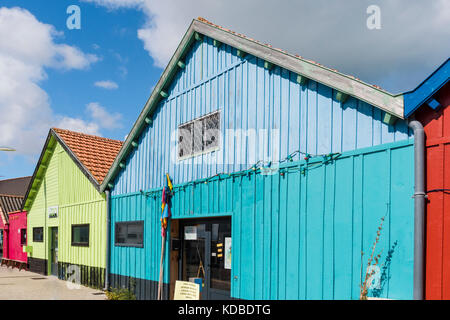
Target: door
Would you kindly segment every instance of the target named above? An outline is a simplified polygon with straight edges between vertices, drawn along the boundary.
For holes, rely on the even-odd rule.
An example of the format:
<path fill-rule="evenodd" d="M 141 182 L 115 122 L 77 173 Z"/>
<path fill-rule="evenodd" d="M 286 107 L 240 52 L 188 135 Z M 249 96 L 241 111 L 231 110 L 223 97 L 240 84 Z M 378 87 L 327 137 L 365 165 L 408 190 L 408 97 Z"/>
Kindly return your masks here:
<path fill-rule="evenodd" d="M 50 230 L 50 267 L 51 275 L 56 276 L 58 276 L 58 228 L 56 227 L 51 227 Z"/>
<path fill-rule="evenodd" d="M 223 218 L 221 219 L 187 220 L 182 223 L 180 228 L 182 243 L 181 262 L 180 273 L 179 277 L 181 280 L 195 282 L 200 285 L 201 300 L 219 300 L 230 299 L 231 279 L 231 218 Z"/>

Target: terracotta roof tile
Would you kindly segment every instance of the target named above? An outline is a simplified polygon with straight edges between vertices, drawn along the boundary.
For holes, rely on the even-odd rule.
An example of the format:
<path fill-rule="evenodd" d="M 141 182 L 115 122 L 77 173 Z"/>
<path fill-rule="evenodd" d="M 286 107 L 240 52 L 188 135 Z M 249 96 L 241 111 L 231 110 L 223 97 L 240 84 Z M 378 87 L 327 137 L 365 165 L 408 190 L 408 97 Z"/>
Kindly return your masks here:
<path fill-rule="evenodd" d="M 72 151 L 73 153 L 79 160 L 90 172 L 100 185 L 106 176 L 123 143 L 122 141 L 105 138 L 56 128 L 52 128 L 64 142 Z"/>

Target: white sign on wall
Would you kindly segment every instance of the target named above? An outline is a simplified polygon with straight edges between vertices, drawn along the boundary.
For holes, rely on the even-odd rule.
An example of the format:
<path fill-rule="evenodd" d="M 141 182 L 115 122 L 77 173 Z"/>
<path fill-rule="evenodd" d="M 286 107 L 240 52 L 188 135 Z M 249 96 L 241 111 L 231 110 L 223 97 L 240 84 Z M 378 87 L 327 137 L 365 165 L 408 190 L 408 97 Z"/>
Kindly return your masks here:
<path fill-rule="evenodd" d="M 195 226 L 185 226 L 184 231 L 185 236 L 185 240 L 197 240 L 197 227 Z"/>
<path fill-rule="evenodd" d="M 49 219 L 53 218 L 57 218 L 58 216 L 58 206 L 54 206 L 52 207 L 48 207 L 48 217 Z"/>

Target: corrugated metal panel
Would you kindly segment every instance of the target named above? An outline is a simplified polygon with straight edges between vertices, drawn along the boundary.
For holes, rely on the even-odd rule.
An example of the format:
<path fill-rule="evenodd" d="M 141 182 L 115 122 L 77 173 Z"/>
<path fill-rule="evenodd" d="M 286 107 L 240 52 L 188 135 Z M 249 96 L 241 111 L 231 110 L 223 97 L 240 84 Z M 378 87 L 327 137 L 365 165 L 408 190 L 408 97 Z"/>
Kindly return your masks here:
<path fill-rule="evenodd" d="M 441 189 L 450 189 L 450 145 L 450 84 L 448 84 L 440 90 L 435 98 L 441 103 L 442 107 L 439 111 L 435 111 L 427 107 L 421 107 L 415 115 L 418 120 L 422 122 L 426 133 L 427 157 L 427 170 L 426 175 L 428 191 L 435 190 L 437 191 L 428 193 L 427 212 L 427 223 L 426 272 L 426 299 L 450 299 L 450 276 L 447 271 L 450 270 L 450 197 L 449 193 Z"/>
<path fill-rule="evenodd" d="M 106 203 L 105 196 L 98 193 L 94 186 L 88 179 L 64 150 L 61 145 L 57 143 L 46 172 L 35 199 L 28 215 L 28 224 L 29 244 L 34 247 L 31 257 L 44 259 L 48 259 L 48 227 L 53 226 L 58 227 L 59 262 L 64 262 L 95 267 L 105 267 L 106 247 Z M 71 247 L 71 224 L 90 223 L 90 247 Z M 44 242 L 38 243 L 32 241 L 32 227 L 44 227 Z M 58 206 L 58 218 L 48 218 L 47 209 L 53 206 Z"/>
<path fill-rule="evenodd" d="M 255 57 L 249 56 L 242 60 L 236 56 L 236 49 L 223 45 L 220 49 L 213 46 L 211 39 L 204 37 L 204 41 L 195 43 L 192 50 L 186 57 L 186 68 L 180 70 L 169 92 L 169 97 L 161 103 L 155 114 L 153 124 L 145 128 L 139 139 L 139 146 L 128 156 L 127 167 L 118 174 L 112 194 L 117 195 L 161 186 L 163 182 L 162 173 L 169 172 L 176 182 L 183 183 L 223 172 L 233 172 L 247 168 L 259 160 L 267 159 L 274 146 L 270 141 L 255 141 L 256 150 L 249 149 L 251 144 L 245 136 L 240 136 L 238 144 L 235 138 L 230 144 L 225 136 L 223 142 L 225 146 L 230 145 L 230 149 L 222 147 L 219 151 L 199 156 L 176 163 L 171 161 L 171 157 L 176 155 L 175 143 L 176 137 L 171 135 L 179 125 L 216 110 L 221 110 L 222 136 L 229 129 L 279 130 L 278 142 L 280 147 L 277 154 L 281 160 L 296 149 L 313 154 L 347 151 L 407 139 L 410 134 L 406 121 L 397 121 L 394 127 L 382 123 L 383 111 L 353 98 L 349 98 L 343 105 L 334 99 L 335 90 L 312 81 L 303 86 L 297 83 L 297 75 L 279 67 L 269 71 L 264 68 L 264 61 Z M 215 158 L 221 160 L 218 164 L 205 164 Z"/>
<path fill-rule="evenodd" d="M 411 140 L 395 143 L 346 153 L 331 163 L 306 170 L 305 175 L 298 169 L 305 165 L 305 161 L 291 163 L 284 174 L 267 175 L 253 174 L 237 177 L 228 176 L 205 183 L 176 185 L 172 203 L 172 218 L 211 217 L 225 215 L 232 215 L 232 237 L 233 245 L 232 276 L 232 297 L 246 299 L 358 299 L 361 265 L 361 251 L 365 252 L 365 264 L 381 218 L 387 215 L 377 249 L 383 252 L 381 262 L 386 263 L 386 269 L 382 269 L 381 288 L 377 294 L 381 297 L 400 299 L 411 299 L 413 286 L 413 179 L 413 146 Z M 114 196 L 112 200 L 112 213 L 111 270 L 113 274 L 157 281 L 159 276 L 161 191 L 159 189 L 146 196 L 142 193 Z M 114 224 L 118 221 L 145 220 L 145 248 L 114 247 Z M 165 282 L 168 283 L 169 267 L 165 263 Z"/>

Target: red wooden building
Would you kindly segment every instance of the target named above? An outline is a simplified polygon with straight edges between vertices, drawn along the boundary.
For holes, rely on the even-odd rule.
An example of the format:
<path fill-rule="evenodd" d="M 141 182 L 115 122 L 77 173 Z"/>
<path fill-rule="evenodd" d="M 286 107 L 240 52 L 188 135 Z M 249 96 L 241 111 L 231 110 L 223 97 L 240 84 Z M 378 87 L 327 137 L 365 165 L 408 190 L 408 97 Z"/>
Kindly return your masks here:
<path fill-rule="evenodd" d="M 414 90 L 404 95 L 405 103 L 405 117 L 414 118 L 420 121 L 424 128 L 426 139 L 426 188 L 427 192 L 426 221 L 425 280 L 425 299 L 450 299 L 450 85 L 449 81 L 450 67 L 450 60 L 448 60 Z"/>

